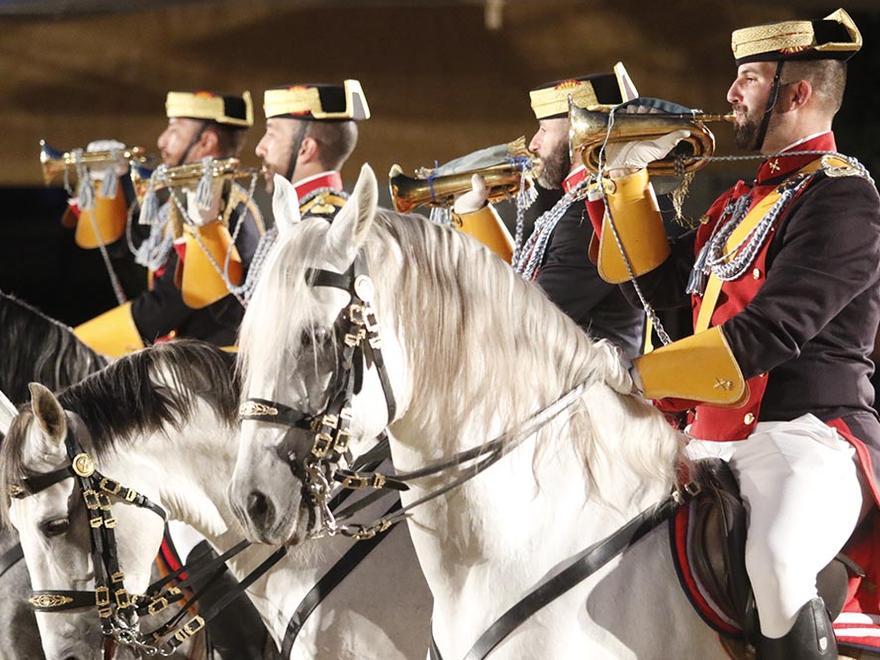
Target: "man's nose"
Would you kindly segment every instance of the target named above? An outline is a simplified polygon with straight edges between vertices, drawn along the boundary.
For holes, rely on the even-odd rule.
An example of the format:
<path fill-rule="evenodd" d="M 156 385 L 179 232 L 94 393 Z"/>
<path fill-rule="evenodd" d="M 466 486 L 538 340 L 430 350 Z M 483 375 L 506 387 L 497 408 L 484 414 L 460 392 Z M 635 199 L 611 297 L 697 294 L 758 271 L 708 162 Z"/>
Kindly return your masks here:
<path fill-rule="evenodd" d="M 728 102 L 732 104 L 740 102 L 742 98 L 738 88 L 737 82 L 733 82 L 728 90 L 726 98 Z"/>

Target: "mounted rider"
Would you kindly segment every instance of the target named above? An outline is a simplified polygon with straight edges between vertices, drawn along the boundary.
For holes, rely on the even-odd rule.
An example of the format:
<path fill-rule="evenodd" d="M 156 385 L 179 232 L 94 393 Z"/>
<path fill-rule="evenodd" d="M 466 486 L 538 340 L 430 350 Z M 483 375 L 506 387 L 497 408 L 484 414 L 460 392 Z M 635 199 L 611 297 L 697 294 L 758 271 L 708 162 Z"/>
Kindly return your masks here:
<path fill-rule="evenodd" d="M 586 218 L 584 201 L 589 185 L 587 169 L 571 162 L 568 145 L 569 127 L 568 111 L 570 98 L 579 105 L 614 105 L 638 96 L 635 88 L 622 64 L 617 64 L 612 74 L 593 74 L 539 85 L 530 92 L 531 106 L 539 125 L 529 144 L 529 150 L 539 157 L 542 165 L 537 180 L 542 188 L 555 192 L 553 205 L 535 221 L 534 230 L 514 256 L 514 268 L 524 277 L 535 281 L 555 304 L 592 336 L 611 340 L 630 358 L 640 353 L 644 323 L 643 314 L 631 308 L 620 291 L 600 278 L 595 266 L 585 259 L 593 232 Z M 498 217 L 487 201 L 487 188 L 481 180 L 477 180 L 472 190 L 457 199 L 454 211 L 461 218 L 459 224 L 492 223 Z"/>
<path fill-rule="evenodd" d="M 370 119 L 370 111 L 360 81 L 349 79 L 340 84 L 297 84 L 265 90 L 264 107 L 266 119 L 266 130 L 255 150 L 267 171 L 267 189 L 270 193 L 274 190 L 273 174 L 281 175 L 293 184 L 299 200 L 301 216 L 318 216 L 332 220 L 344 204 L 348 196 L 344 191 L 340 171 L 356 146 L 358 137 L 357 122 Z"/>
<path fill-rule="evenodd" d="M 136 298 L 77 327 L 75 331 L 78 337 L 98 352 L 115 357 L 143 347 L 147 343 L 174 337 L 193 337 L 221 345 L 233 344 L 244 309 L 230 288 L 241 283 L 264 232 L 262 216 L 247 189 L 234 181 L 206 180 L 209 200 L 196 202 L 196 189 L 168 190 L 168 197 L 155 214 L 149 210 L 153 205 L 144 200 L 140 221 L 151 226 L 150 235 L 137 250 L 136 261 L 149 268 L 149 288 Z M 254 123 L 250 94 L 226 95 L 206 91 L 190 92 L 170 91 L 166 100 L 168 125 L 157 141 L 165 169 L 198 164 L 211 159 L 234 158 L 240 153 L 247 129 Z"/>
<path fill-rule="evenodd" d="M 712 204 L 697 229 L 671 244 L 666 241 L 646 165 L 663 157 L 688 133 L 682 130 L 654 140 L 607 147 L 606 212 L 591 204 L 591 218 L 601 235 L 598 269 L 609 282 L 626 283 L 628 267 L 638 278 L 626 286 L 633 301 L 636 287 L 657 311 L 691 304 L 695 333 L 635 360 L 632 372 L 636 386 L 664 410 L 688 411 L 691 458 L 715 457 L 729 461 L 750 514 L 745 559 L 759 614 L 761 635 L 756 641 L 758 658 L 837 658 L 837 648 L 828 613 L 816 589 L 816 574 L 840 551 L 867 510 L 878 501 L 877 468 L 880 464 L 880 423 L 872 407 L 870 354 L 880 315 L 880 200 L 872 180 L 858 161 L 837 154 L 831 124 L 843 98 L 847 61 L 862 45 L 860 32 L 845 11 L 839 10 L 818 21 L 791 21 L 736 30 L 731 40 L 738 73 L 726 96 L 735 111 L 737 145 L 765 156 L 752 182 L 740 181 Z M 621 239 L 626 258 L 616 244 L 615 235 Z"/>

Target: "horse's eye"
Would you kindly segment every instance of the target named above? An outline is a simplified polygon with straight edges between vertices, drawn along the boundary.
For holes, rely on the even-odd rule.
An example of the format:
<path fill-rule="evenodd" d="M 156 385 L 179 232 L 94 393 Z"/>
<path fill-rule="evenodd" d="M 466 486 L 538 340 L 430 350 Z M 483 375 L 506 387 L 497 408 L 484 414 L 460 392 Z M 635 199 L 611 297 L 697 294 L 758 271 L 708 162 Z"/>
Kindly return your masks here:
<path fill-rule="evenodd" d="M 69 520 L 67 517 L 46 521 L 40 524 L 40 528 L 44 535 L 50 537 L 62 535 L 68 531 L 69 527 Z"/>

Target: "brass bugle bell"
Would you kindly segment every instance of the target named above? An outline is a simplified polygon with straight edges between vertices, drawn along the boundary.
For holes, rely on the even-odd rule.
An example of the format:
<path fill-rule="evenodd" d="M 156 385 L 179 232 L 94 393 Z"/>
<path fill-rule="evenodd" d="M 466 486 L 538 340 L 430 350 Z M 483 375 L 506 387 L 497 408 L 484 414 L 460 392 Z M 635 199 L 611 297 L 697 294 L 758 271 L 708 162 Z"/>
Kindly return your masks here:
<path fill-rule="evenodd" d="M 615 112 L 610 132 L 608 131 L 610 112 L 607 108 L 584 108 L 571 104 L 569 112 L 570 124 L 569 142 L 573 160 L 579 158 L 590 172 L 597 173 L 599 166 L 599 155 L 604 143 L 621 143 L 655 139 L 677 130 L 687 130 L 691 133 L 666 158 L 648 163 L 649 174 L 660 176 L 675 176 L 688 172 L 695 172 L 706 165 L 715 148 L 715 137 L 705 123 L 734 121 L 735 114 L 710 114 L 699 112 L 671 113 L 667 112 L 649 113 Z"/>
<path fill-rule="evenodd" d="M 140 203 L 149 189 L 156 191 L 171 188 L 190 188 L 195 189 L 199 182 L 205 174 L 205 167 L 201 162 L 186 164 L 170 168 L 162 166 L 155 169 L 140 166 L 132 161 L 130 173 L 136 196 Z M 237 158 L 213 159 L 210 164 L 212 177 L 216 179 L 229 180 L 247 179 L 256 176 L 266 176 L 265 168 L 242 167 L 240 162 Z"/>
<path fill-rule="evenodd" d="M 81 164 L 89 168 L 108 167 L 121 162 L 131 162 L 146 166 L 151 162 L 151 158 L 142 147 L 132 147 L 122 150 L 93 151 L 77 150 L 62 152 L 48 145 L 45 140 L 40 140 L 40 161 L 45 185 L 50 185 L 61 178 L 66 171 L 76 174 L 77 166 Z"/>
<path fill-rule="evenodd" d="M 393 165 L 389 173 L 389 184 L 393 205 L 398 212 L 406 213 L 420 206 L 451 207 L 456 197 L 471 190 L 471 180 L 474 173 L 482 176 L 489 192 L 488 197 L 489 202 L 496 202 L 509 198 L 519 191 L 524 175 L 522 166 L 512 163 L 503 163 L 478 169 L 458 173 L 427 178 L 407 176 L 399 165 Z"/>

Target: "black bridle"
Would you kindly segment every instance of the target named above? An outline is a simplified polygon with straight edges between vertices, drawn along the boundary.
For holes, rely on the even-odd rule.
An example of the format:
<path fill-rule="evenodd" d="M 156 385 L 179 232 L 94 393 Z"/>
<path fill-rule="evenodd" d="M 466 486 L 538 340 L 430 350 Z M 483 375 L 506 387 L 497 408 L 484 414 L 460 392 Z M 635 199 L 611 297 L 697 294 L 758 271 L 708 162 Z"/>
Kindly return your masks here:
<path fill-rule="evenodd" d="M 335 534 L 338 530 L 329 504 L 333 489 L 332 484 L 339 483 L 344 488 L 390 488 L 405 491 L 406 486 L 394 478 L 376 473 L 363 474 L 340 467 L 343 462 L 352 465 L 349 450 L 352 398 L 361 391 L 365 371 L 374 365 L 385 397 L 388 425 L 395 420 L 397 409 L 391 383 L 382 353 L 382 343 L 372 302 L 374 287 L 368 274 L 364 255 L 360 252 L 349 268 L 342 273 L 321 269 L 307 269 L 305 276 L 310 286 L 325 286 L 340 289 L 350 295 L 350 301 L 340 312 L 334 324 L 334 331 L 341 350 L 338 364 L 331 377 L 327 404 L 321 412 L 312 413 L 264 398 L 248 398 L 241 404 L 238 418 L 281 425 L 313 433 L 311 447 L 304 461 L 305 490 L 312 505 L 320 514 L 319 533 Z M 288 460 L 293 463 L 296 455 L 290 454 Z M 290 465 L 296 474 L 300 472 L 295 465 Z"/>
<path fill-rule="evenodd" d="M 165 510 L 145 496 L 100 473 L 91 455 L 84 450 L 77 439 L 77 432 L 85 432 L 85 426 L 77 415 L 67 412 L 67 431 L 64 441 L 69 464 L 48 473 L 21 478 L 21 483 L 9 486 L 11 498 L 21 499 L 38 493 L 69 478 L 74 479 L 85 507 L 89 525 L 90 553 L 93 565 L 95 590 L 34 590 L 28 601 L 36 612 L 60 612 L 92 607 L 96 608 L 101 624 L 102 635 L 113 636 L 121 627 L 128 628 L 141 610 L 146 611 L 150 605 L 139 606 L 124 587 L 124 574 L 120 567 L 115 533 L 116 523 L 111 510 L 111 498 L 152 511 L 164 521 L 168 519 Z"/>
<path fill-rule="evenodd" d="M 220 556 L 185 565 L 150 585 L 144 594 L 129 594 L 124 585 L 124 573 L 119 565 L 115 531 L 116 521 L 111 512 L 111 499 L 152 511 L 167 522 L 166 510 L 145 496 L 103 475 L 96 469 L 94 459 L 81 446 L 76 434 L 89 432 L 78 415 L 68 412 L 65 446 L 69 464 L 48 473 L 23 477 L 20 482 L 9 487 L 11 497 L 21 499 L 34 495 L 69 478 L 74 479 L 86 509 L 90 534 L 90 554 L 93 566 L 95 590 L 34 590 L 28 602 L 36 612 L 56 613 L 95 607 L 99 617 L 102 635 L 125 645 L 135 647 L 152 655 L 167 656 L 204 628 L 209 621 L 286 555 L 286 547 L 279 548 L 240 582 L 219 595 L 208 607 L 186 620 L 189 609 L 210 590 L 210 584 L 181 604 L 180 611 L 158 628 L 148 633 L 140 633 L 138 616 L 158 614 L 174 603 L 185 599 L 184 590 L 200 578 L 227 570 L 226 562 L 250 546 L 249 541 L 241 541 Z"/>

